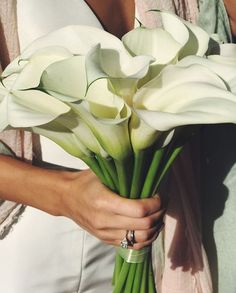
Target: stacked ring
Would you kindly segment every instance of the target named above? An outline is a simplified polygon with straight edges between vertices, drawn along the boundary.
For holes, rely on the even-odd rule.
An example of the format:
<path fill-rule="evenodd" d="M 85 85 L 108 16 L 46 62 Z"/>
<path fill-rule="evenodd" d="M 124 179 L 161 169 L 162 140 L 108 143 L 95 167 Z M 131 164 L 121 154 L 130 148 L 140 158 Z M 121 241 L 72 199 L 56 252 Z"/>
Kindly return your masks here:
<path fill-rule="evenodd" d="M 120 243 L 120 246 L 123 248 L 128 249 L 129 245 L 130 247 L 134 247 L 133 246 L 135 242 L 135 231 L 133 230 L 127 230 L 126 233 L 125 237 L 123 239 Z"/>

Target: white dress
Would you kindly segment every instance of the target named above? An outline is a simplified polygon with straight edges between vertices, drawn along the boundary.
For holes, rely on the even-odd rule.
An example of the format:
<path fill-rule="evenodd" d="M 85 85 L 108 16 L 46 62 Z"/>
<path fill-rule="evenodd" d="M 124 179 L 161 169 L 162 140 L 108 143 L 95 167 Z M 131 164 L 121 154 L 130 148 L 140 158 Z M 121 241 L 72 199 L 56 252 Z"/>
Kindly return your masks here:
<path fill-rule="evenodd" d="M 84 293 L 108 293 L 112 291 L 111 282 L 114 260 L 114 248 L 104 244 L 83 230 L 72 221 L 64 217 L 55 217 L 31 207 L 27 207 L 20 220 L 6 238 L 0 241 L 0 293 L 73 293 L 77 292 Z M 83 0 L 17 0 L 18 31 L 21 49 L 36 38 L 58 28 L 71 24 L 83 24 L 101 27 L 101 25 L 91 10 Z M 77 168 L 84 167 L 79 160 L 72 158 L 53 145 L 48 145 L 48 141 L 42 141 L 44 159 L 55 163 Z M 57 160 L 63 156 L 62 161 Z"/>

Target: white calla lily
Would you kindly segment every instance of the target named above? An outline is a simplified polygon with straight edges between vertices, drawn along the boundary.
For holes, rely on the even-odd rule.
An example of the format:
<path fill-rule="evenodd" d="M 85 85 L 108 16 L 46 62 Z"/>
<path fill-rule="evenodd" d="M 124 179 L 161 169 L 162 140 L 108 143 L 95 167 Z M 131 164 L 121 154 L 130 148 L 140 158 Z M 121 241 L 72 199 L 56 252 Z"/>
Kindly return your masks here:
<path fill-rule="evenodd" d="M 184 20 L 174 14 L 162 11 L 158 13 L 160 13 L 163 25 L 163 29 L 170 33 L 174 39 L 182 45 L 182 49 L 179 57 L 180 59 L 184 57 L 189 55 L 193 55 L 204 56 L 208 48 L 210 38 L 208 34 L 204 30 L 198 26 Z"/>
<path fill-rule="evenodd" d="M 134 108 L 140 118 L 144 120 L 147 124 L 156 129 L 162 131 L 167 131 L 179 126 L 195 124 L 224 123 L 236 122 L 236 102 L 235 95 L 228 91 L 226 86 L 222 79 L 202 65 L 193 65 L 185 67 L 180 67 L 175 65 L 169 65 L 164 69 L 160 75 L 141 88 L 136 94 L 134 98 Z"/>
<path fill-rule="evenodd" d="M 155 63 L 151 64 L 167 64 L 173 60 L 175 60 L 178 54 L 182 47 L 183 46 L 173 38 L 170 33 L 160 28 L 151 29 L 147 28 L 141 26 L 129 32 L 123 36 L 122 41 L 127 49 L 131 52 L 132 55 L 147 55 L 155 57 Z"/>
<path fill-rule="evenodd" d="M 50 47 L 59 47 L 66 52 L 66 51 L 73 55 L 86 55 L 91 48 L 98 44 L 101 44 L 102 48 L 108 48 L 123 49 L 123 44 L 118 38 L 111 34 L 101 29 L 93 27 L 87 26 L 73 25 L 59 29 L 37 39 L 28 46 L 24 50 L 19 57 L 18 57 L 12 62 L 7 66 L 2 75 L 4 78 L 14 73 L 18 73 L 22 71 L 22 70 L 37 53 L 35 52 L 42 52 L 45 50 L 49 50 Z M 41 62 L 39 62 L 39 69 L 42 67 Z M 44 70 L 46 67 L 44 65 Z M 52 48 L 52 52 L 54 49 Z"/>
<path fill-rule="evenodd" d="M 19 59 L 18 63 L 20 68 L 12 67 L 8 68 L 4 71 L 2 77 L 6 76 L 15 69 L 16 74 L 17 73 L 21 72 L 16 79 L 15 83 L 13 84 L 13 88 L 17 89 L 17 90 L 33 88 L 37 87 L 39 84 L 41 76 L 44 70 L 51 64 L 57 61 L 65 59 L 71 57 L 72 55 L 68 50 L 62 47 L 58 47 L 52 46 L 54 47 L 49 47 L 41 49 L 37 51 L 27 59 L 22 59 L 24 60 Z"/>
<path fill-rule="evenodd" d="M 170 33 L 166 31 L 161 28 L 150 29 L 142 27 L 138 27 L 124 35 L 122 39 L 123 42 L 128 51 L 133 55 L 149 55 L 154 57 L 156 61 L 151 64 L 149 75 L 148 78 L 149 80 L 159 74 L 159 73 L 166 64 L 172 63 L 176 63 L 179 53 L 182 47 L 183 46 L 173 38 Z"/>
<path fill-rule="evenodd" d="M 134 151 L 136 153 L 139 151 L 144 150 L 155 144 L 158 140 L 159 141 L 163 133 L 161 131 L 157 131 L 157 130 L 146 123 L 145 124 L 144 120 L 140 119 L 136 113 L 132 113 L 131 121 L 130 122 L 129 127 L 131 143 Z M 162 141 L 164 142 L 158 146 L 162 147 L 169 143 L 169 141 Z"/>
<path fill-rule="evenodd" d="M 92 154 L 86 147 L 82 141 L 72 132 L 66 127 L 56 121 L 53 121 L 48 124 L 36 127 L 32 127 L 32 131 L 35 133 L 46 137 L 53 141 L 61 147 L 67 152 L 73 156 L 74 156 L 81 159 L 86 160 L 86 157 L 88 157 L 92 156 Z"/>
<path fill-rule="evenodd" d="M 85 56 L 73 56 L 73 57 L 60 61 L 54 63 L 47 67 L 43 74 L 41 78 L 41 87 L 46 91 L 53 96 L 57 97 L 59 99 L 64 101 L 71 102 L 84 98 L 87 88 L 87 83 L 85 67 Z"/>
<path fill-rule="evenodd" d="M 106 80 L 101 79 L 94 82 L 89 89 L 87 99 L 78 104 L 72 103 L 68 103 L 73 110 L 89 127 L 97 139 L 104 150 L 112 157 L 117 160 L 123 160 L 129 156 L 131 152 L 131 148 L 128 127 L 128 121 L 131 114 L 130 108 L 126 105 L 122 99 L 116 96 L 108 90 Z M 97 100 L 97 95 L 99 93 L 100 96 Z M 102 92 L 97 89 L 103 89 Z M 92 92 L 96 93 L 94 96 Z"/>
<path fill-rule="evenodd" d="M 11 63 L 9 63 L 2 73 L 1 77 L 2 76 L 4 78 L 9 76 L 13 74 L 20 73 L 25 66 L 27 65 L 28 61 L 29 60 L 22 60 L 20 55 L 18 57 L 14 59 Z"/>
<path fill-rule="evenodd" d="M 122 43 L 118 38 L 111 34 L 101 29 L 95 27 L 78 25 L 73 25 L 64 27 L 39 38 L 33 42 L 22 52 L 21 57 L 23 59 L 27 59 L 38 50 L 46 47 L 55 46 L 63 47 L 68 50 L 75 55 L 86 55 L 89 50 L 96 45 L 100 43 L 103 48 L 113 48 L 120 49 L 123 47 Z"/>
<path fill-rule="evenodd" d="M 56 122 L 62 125 L 71 131 L 78 138 L 89 151 L 104 158 L 108 158 L 108 155 L 101 146 L 97 139 L 94 135 L 91 130 L 88 126 L 75 112 L 71 111 L 70 112 L 57 118 L 55 121 Z"/>
<path fill-rule="evenodd" d="M 40 91 L 34 90 L 24 90 L 26 91 L 12 90 L 11 88 L 7 88 L 0 82 L 0 131 L 3 131 L 7 126 L 16 127 L 29 127 L 44 124 L 49 122 L 53 120 L 60 115 L 69 111 L 70 109 L 67 105 L 61 102 L 47 94 Z M 11 86 L 12 82 L 11 75 L 9 78 L 11 82 L 7 82 L 8 78 L 4 79 L 6 85 Z"/>
<path fill-rule="evenodd" d="M 148 76 L 141 82 L 141 85 L 158 75 L 167 64 L 175 64 L 180 59 L 188 55 L 195 55 L 203 56 L 206 52 L 208 48 L 209 36 L 206 32 L 199 27 L 183 20 L 175 15 L 174 14 L 162 11 L 155 11 L 161 16 L 162 24 L 161 28 L 150 29 L 141 26 L 129 32 L 123 36 L 122 41 L 129 52 L 134 55 L 149 55 L 154 57 L 156 61 L 151 64 Z"/>
<path fill-rule="evenodd" d="M 111 90 L 118 95 L 123 97 L 129 101 L 131 95 L 133 95 L 136 90 L 137 83 L 139 79 L 143 78 L 148 72 L 150 63 L 154 61 L 153 57 L 147 56 L 137 56 L 133 57 L 128 53 L 124 47 L 119 50 L 115 49 L 111 49 L 101 48 L 101 44 L 99 44 L 93 48 L 89 52 L 86 57 L 86 69 L 88 81 L 88 85 L 90 85 L 96 80 L 103 78 L 108 78 L 112 84 Z"/>
<path fill-rule="evenodd" d="M 224 56 L 218 55 L 214 55 L 212 56 L 208 56 L 208 58 L 201 58 L 197 56 L 189 56 L 181 60 L 178 64 L 178 66 L 184 66 L 182 67 L 190 66 L 194 64 L 198 64 L 202 65 L 206 67 L 219 76 L 225 81 L 229 89 L 234 93 L 236 93 L 236 72 L 235 59 L 231 57 Z"/>

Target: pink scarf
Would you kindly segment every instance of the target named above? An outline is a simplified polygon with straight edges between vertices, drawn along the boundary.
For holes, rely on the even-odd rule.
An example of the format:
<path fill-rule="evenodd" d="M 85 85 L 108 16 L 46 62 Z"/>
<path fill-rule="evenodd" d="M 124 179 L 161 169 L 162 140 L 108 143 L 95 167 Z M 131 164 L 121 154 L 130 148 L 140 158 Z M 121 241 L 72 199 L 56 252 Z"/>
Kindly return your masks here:
<path fill-rule="evenodd" d="M 16 0 L 1 0 L 0 9 L 0 17 L 1 21 L 0 26 L 0 70 L 5 68 L 7 64 L 19 54 L 19 49 L 17 33 L 16 16 Z M 20 130 L 11 130 L 0 133 L 0 141 L 7 145 L 15 155 L 19 158 L 23 160 L 31 161 L 32 157 L 32 143 L 31 134 L 24 132 Z M 9 201 L 4 201 L 0 199 L 0 239 L 6 236 L 10 230 L 13 224 L 17 221 L 19 216 L 24 209 L 23 205 L 19 204 Z"/>
<path fill-rule="evenodd" d="M 154 246 L 154 261 L 156 269 L 158 292 L 165 293 L 212 293 L 212 286 L 210 272 L 207 257 L 202 244 L 201 237 L 201 220 L 199 202 L 200 197 L 197 188 L 197 182 L 196 177 L 193 171 L 193 165 L 192 161 L 197 155 L 191 156 L 192 147 L 187 146 L 184 151 L 175 163 L 167 191 L 170 199 L 165 219 L 165 229 L 158 238 Z M 136 0 L 138 17 L 144 25 L 151 27 L 155 27 L 159 24 L 155 13 L 150 12 L 146 13 L 149 9 L 156 8 L 171 11 L 188 20 L 195 23 L 198 15 L 198 9 L 197 0 Z"/>

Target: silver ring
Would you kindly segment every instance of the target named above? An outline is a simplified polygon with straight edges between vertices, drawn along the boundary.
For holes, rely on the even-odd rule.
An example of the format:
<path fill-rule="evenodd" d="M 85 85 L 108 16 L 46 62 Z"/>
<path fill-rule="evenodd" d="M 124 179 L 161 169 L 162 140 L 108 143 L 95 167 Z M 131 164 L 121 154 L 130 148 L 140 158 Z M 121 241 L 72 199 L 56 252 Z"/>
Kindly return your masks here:
<path fill-rule="evenodd" d="M 122 241 L 120 242 L 120 246 L 125 249 L 128 249 L 129 243 L 128 238 L 127 240 L 128 231 L 126 231 L 126 235 Z"/>
<path fill-rule="evenodd" d="M 135 240 L 135 231 L 133 230 L 129 230 L 127 234 L 127 237 L 126 237 L 128 240 L 130 246 L 133 246 L 134 245 L 136 241 Z"/>

